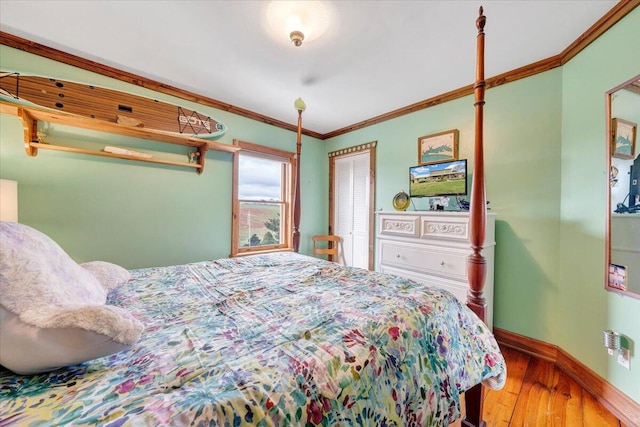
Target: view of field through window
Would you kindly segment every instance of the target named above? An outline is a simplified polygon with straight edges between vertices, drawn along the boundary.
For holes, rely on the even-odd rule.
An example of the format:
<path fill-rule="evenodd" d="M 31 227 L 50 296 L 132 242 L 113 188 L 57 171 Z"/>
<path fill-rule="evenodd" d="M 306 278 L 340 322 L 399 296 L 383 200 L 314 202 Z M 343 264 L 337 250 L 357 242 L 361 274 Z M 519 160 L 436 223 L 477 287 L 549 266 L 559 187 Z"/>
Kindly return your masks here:
<path fill-rule="evenodd" d="M 283 161 L 244 154 L 239 159 L 238 190 L 238 197 L 240 202 L 238 243 L 238 247 L 276 245 L 281 243 L 282 235 L 280 228 L 280 221 L 284 204 L 282 196 Z"/>
<path fill-rule="evenodd" d="M 280 243 L 280 205 L 257 202 L 241 202 L 240 211 L 239 246 L 259 246 L 278 244 Z"/>

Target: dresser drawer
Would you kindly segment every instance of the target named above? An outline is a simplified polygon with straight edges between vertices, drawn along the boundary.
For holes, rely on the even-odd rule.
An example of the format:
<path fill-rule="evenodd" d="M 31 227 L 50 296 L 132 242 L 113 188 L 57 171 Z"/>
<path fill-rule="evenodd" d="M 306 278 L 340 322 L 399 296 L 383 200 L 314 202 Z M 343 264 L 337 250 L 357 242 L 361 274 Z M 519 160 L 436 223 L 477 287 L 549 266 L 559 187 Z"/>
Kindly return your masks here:
<path fill-rule="evenodd" d="M 469 226 L 468 219 L 463 217 L 441 216 L 425 217 L 421 218 L 421 233 L 420 238 L 428 240 L 448 240 L 468 243 L 469 239 Z"/>
<path fill-rule="evenodd" d="M 462 302 L 466 302 L 466 295 L 469 290 L 467 267 L 467 259 L 472 253 L 469 237 L 469 212 L 446 212 L 427 211 L 391 212 L 377 211 L 376 270 L 415 280 L 419 282 L 440 287 L 449 290 Z M 488 326 L 492 328 L 493 310 L 493 296 L 495 232 L 496 213 L 487 212 L 485 238 L 482 254 L 485 258 L 486 272 L 484 291 L 486 302 L 485 320 Z"/>
<path fill-rule="evenodd" d="M 379 218 L 379 227 L 378 234 L 380 235 L 397 236 L 411 238 L 417 238 L 420 234 L 420 217 L 412 215 L 390 215 Z"/>
<path fill-rule="evenodd" d="M 450 249 L 428 247 L 388 241 L 381 241 L 379 246 L 380 252 L 380 260 L 381 264 L 422 273 L 432 274 L 456 280 L 466 281 L 467 275 L 467 260 L 468 252 L 458 251 Z"/>

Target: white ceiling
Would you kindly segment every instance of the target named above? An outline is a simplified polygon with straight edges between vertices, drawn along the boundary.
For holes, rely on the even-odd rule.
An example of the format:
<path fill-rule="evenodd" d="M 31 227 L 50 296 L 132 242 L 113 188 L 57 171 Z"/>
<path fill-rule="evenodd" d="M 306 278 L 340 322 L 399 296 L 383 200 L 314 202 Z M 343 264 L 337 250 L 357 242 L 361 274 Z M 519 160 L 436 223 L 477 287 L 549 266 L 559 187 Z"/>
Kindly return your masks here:
<path fill-rule="evenodd" d="M 286 36 L 276 37 L 269 30 L 265 21 L 267 1 L 54 1 L 0 0 L 0 29 L 5 32 L 132 73 L 149 78 L 292 124 L 296 123 L 297 115 L 292 102 L 301 96 L 308 106 L 304 118 L 304 128 L 324 134 L 470 84 L 475 80 L 476 38 L 475 19 L 482 4 L 486 17 L 486 78 L 559 54 L 613 7 L 617 0 L 580 0 L 388 1 L 327 1 L 330 12 L 329 28 L 323 36 L 295 48 Z"/>

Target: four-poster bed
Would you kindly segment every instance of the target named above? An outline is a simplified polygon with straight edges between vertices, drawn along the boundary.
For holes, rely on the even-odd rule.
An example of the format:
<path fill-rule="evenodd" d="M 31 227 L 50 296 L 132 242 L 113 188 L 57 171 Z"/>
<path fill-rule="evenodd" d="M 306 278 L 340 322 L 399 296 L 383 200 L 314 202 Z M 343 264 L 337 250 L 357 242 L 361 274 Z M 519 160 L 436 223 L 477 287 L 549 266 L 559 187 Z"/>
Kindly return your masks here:
<path fill-rule="evenodd" d="M 473 253 L 468 259 L 468 268 L 469 290 L 467 304 L 481 320 L 485 321 L 485 311 L 486 303 L 483 293 L 486 275 L 486 261 L 481 252 L 485 238 L 486 222 L 486 203 L 484 169 L 483 126 L 483 115 L 484 97 L 486 84 L 484 78 L 484 28 L 486 20 L 481 6 L 476 24 L 478 30 L 477 43 L 476 81 L 474 86 L 475 102 L 475 134 L 473 176 L 470 206 L 470 240 Z M 463 426 L 475 427 L 485 425 L 482 416 L 483 412 L 482 385 L 476 385 L 465 393 L 466 415 Z"/>
<path fill-rule="evenodd" d="M 478 31 L 477 38 L 476 67 L 476 80 L 473 87 L 475 99 L 475 127 L 473 176 L 470 205 L 469 226 L 469 234 L 472 252 L 467 261 L 467 273 L 469 285 L 467 300 L 467 305 L 481 320 L 485 321 L 486 300 L 483 293 L 486 277 L 486 261 L 482 253 L 483 244 L 485 240 L 486 221 L 486 201 L 484 167 L 483 126 L 483 109 L 486 84 L 484 76 L 484 50 L 485 46 L 484 33 L 486 18 L 483 13 L 483 7 L 480 7 L 476 25 Z M 296 153 L 297 165 L 294 186 L 295 190 L 293 205 L 294 218 L 293 223 L 293 248 L 295 252 L 299 252 L 300 192 L 300 167 L 302 120 L 302 113 L 306 107 L 300 98 L 294 103 L 298 112 Z M 471 427 L 484 425 L 482 418 L 483 409 L 482 400 L 482 386 L 479 384 L 465 393 L 466 415 L 463 425 Z"/>
<path fill-rule="evenodd" d="M 504 383 L 507 368 L 489 328 L 477 318 L 484 316 L 484 261 L 480 251 L 484 237 L 485 213 L 482 150 L 483 58 L 483 9 L 478 23 L 478 80 L 476 84 L 476 147 L 471 212 L 471 243 L 474 253 L 469 259 L 469 310 L 450 293 L 398 277 L 340 265 L 291 252 L 255 255 L 176 266 L 120 271 L 118 280 L 73 262 L 53 240 L 22 224 L 2 223 L 0 315 L 13 317 L 0 328 L 29 327 L 35 337 L 48 327 L 32 323 L 16 309 L 16 301 L 5 300 L 15 287 L 25 286 L 25 277 L 36 273 L 63 313 L 68 301 L 60 301 L 57 288 L 74 285 L 70 274 L 48 286 L 61 265 L 47 265 L 57 261 L 87 280 L 86 268 L 109 293 L 102 301 L 128 313 L 134 326 L 145 325 L 141 335 L 113 354 L 53 370 L 41 360 L 31 361 L 28 354 L 7 356 L 6 347 L 0 345 L 0 365 L 29 375 L 22 376 L 0 367 L 0 425 L 206 425 L 345 425 L 444 426 L 460 415 L 460 394 L 466 392 L 466 426 L 482 426 L 481 383 L 499 389 Z M 34 252 L 31 240 L 58 256 L 43 256 L 38 259 L 49 276 L 24 269 L 35 268 L 24 260 Z M 296 172 L 293 237 L 296 253 L 299 245 L 300 178 Z M 68 326 L 66 332 L 92 331 L 112 338 L 109 331 L 83 324 Z M 299 163 L 302 108 L 298 108 L 298 167 Z M 0 339 L 6 339 L 7 330 L 1 330 Z"/>
<path fill-rule="evenodd" d="M 302 142 L 301 143 L 302 129 L 302 112 L 306 109 L 306 105 L 300 97 L 294 102 L 294 106 L 298 112 L 296 146 L 296 160 L 294 186 L 293 211 L 293 224 L 292 243 L 294 252 L 299 252 L 300 236 L 299 228 L 301 209 L 300 186 L 300 161 Z"/>

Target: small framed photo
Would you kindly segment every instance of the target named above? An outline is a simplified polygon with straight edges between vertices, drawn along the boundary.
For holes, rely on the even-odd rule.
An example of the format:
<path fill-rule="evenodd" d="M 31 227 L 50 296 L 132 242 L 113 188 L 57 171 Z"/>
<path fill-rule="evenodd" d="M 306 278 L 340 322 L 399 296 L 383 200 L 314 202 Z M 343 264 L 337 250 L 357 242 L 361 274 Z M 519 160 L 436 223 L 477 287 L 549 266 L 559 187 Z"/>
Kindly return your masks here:
<path fill-rule="evenodd" d="M 447 131 L 425 136 L 418 138 L 418 161 L 419 165 L 423 165 L 443 162 L 458 159 L 458 145 L 459 131 L 456 129 Z"/>
<path fill-rule="evenodd" d="M 627 290 L 627 270 L 626 266 L 619 265 L 615 264 L 609 264 L 609 271 L 608 286 L 612 288 L 625 291 Z"/>
<path fill-rule="evenodd" d="M 635 151 L 637 128 L 637 124 L 632 122 L 617 118 L 612 118 L 612 146 L 611 151 L 613 157 L 628 159 L 633 159 L 635 156 Z"/>

